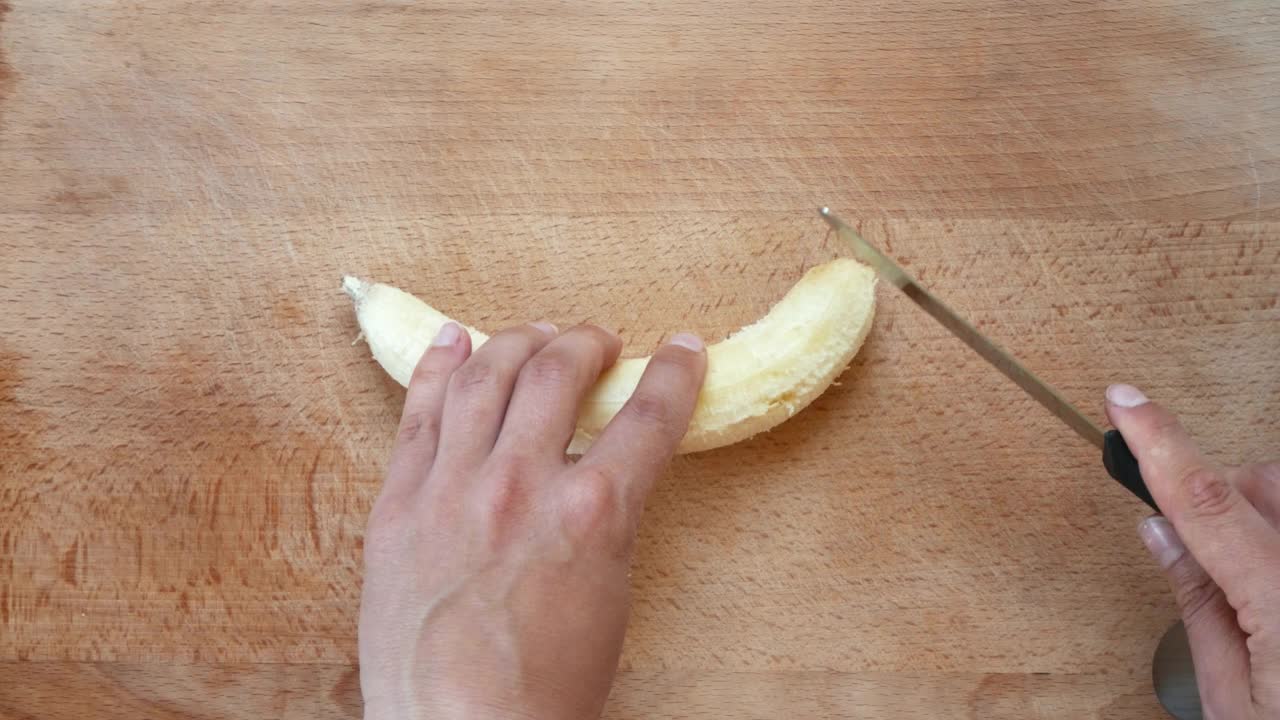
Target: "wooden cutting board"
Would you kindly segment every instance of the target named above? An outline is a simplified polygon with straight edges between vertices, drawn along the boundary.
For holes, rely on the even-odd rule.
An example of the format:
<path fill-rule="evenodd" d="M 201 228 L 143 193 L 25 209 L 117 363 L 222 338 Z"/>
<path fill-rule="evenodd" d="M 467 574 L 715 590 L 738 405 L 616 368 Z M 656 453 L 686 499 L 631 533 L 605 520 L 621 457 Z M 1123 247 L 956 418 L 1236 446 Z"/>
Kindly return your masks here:
<path fill-rule="evenodd" d="M 955 0 L 919 3 L 685 0 L 664 3 L 311 1 L 168 3 L 11 0 L 0 12 L 0 717 L 358 718 L 356 631 L 364 519 L 378 487 L 402 395 L 361 346 L 339 275 L 348 271 L 396 284 L 487 330 L 534 318 L 608 323 L 640 354 L 679 328 L 718 338 L 763 313 L 808 266 L 843 252 L 814 213 L 827 203 L 1098 419 L 1106 383 L 1133 381 L 1179 412 L 1217 459 L 1260 459 L 1280 447 L 1280 12 L 1272 2 Z M 635 608 L 609 718 L 1159 718 L 1148 671 L 1156 641 L 1175 616 L 1167 589 L 1134 535 L 1143 507 L 1107 478 L 1094 451 L 886 285 L 871 338 L 839 385 L 777 431 L 733 447 L 678 459 L 648 505 L 634 573 Z"/>

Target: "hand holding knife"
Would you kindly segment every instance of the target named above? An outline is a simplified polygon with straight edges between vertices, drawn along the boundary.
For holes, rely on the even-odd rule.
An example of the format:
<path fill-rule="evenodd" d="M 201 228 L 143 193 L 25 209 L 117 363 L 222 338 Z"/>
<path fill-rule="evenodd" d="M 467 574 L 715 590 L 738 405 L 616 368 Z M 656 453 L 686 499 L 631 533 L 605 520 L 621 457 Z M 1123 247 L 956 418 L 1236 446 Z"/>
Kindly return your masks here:
<path fill-rule="evenodd" d="M 917 282 L 911 275 L 865 240 L 851 227 L 823 207 L 820 212 L 825 221 L 851 246 L 856 257 L 874 268 L 878 274 L 903 291 L 909 298 L 1086 440 L 1102 451 L 1104 466 L 1113 478 L 1154 510 L 1158 509 L 1140 473 L 1138 463 L 1119 432 L 1114 430 L 1104 432 L 1049 385 L 1036 376 Z"/>

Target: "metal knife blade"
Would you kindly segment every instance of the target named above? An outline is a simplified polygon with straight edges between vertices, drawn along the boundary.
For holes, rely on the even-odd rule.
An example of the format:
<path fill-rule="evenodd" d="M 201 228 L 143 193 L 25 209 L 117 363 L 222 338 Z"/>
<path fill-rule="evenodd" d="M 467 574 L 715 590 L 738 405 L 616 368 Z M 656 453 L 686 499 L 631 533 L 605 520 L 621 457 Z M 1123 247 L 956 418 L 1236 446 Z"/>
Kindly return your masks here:
<path fill-rule="evenodd" d="M 1137 464 L 1117 431 L 1105 432 L 1049 385 L 1021 364 L 1010 354 L 984 335 L 916 281 L 910 274 L 864 239 L 854 229 L 823 207 L 820 212 L 825 221 L 851 246 L 856 257 L 874 268 L 879 275 L 903 291 L 910 299 L 1087 441 L 1104 452 L 1104 464 L 1112 476 L 1152 508 L 1156 506 L 1138 472 Z"/>

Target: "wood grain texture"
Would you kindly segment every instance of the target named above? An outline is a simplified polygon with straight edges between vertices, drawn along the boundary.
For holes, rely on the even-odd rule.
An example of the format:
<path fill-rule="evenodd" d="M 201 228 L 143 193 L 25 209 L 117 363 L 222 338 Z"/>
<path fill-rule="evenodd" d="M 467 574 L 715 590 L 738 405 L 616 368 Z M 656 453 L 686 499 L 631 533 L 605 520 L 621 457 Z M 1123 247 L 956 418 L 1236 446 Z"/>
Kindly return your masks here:
<path fill-rule="evenodd" d="M 0 717 L 346 717 L 358 713 L 355 632 L 364 516 L 377 489 L 403 392 L 369 359 L 338 281 L 344 271 L 394 283 L 487 330 L 538 317 L 612 324 L 638 354 L 679 328 L 718 338 L 761 314 L 809 266 L 842 251 L 813 211 L 829 203 L 957 308 L 1096 417 L 1107 382 L 1134 381 L 1179 411 L 1214 456 L 1226 461 L 1275 455 L 1280 423 L 1280 13 L 1271 2 L 1085 2 L 940 0 L 901 7 L 862 2 L 505 3 L 280 1 L 165 4 L 12 1 L 0 15 Z M 1174 614 L 1166 590 L 1133 535 L 1143 509 L 1105 476 L 1095 452 L 888 287 L 869 341 L 839 385 L 777 431 L 736 446 L 677 460 L 648 505 L 635 570 L 635 609 L 610 717 L 997 717 L 1146 719 L 1160 716 L 1147 681 L 1150 653 Z"/>
<path fill-rule="evenodd" d="M 944 709 L 947 717 L 1010 719 L 1037 718 L 1072 720 L 1087 715 L 1102 718 L 1126 718 L 1151 706 L 1150 690 L 1142 684 L 1103 675 L 1055 675 L 935 673 L 868 673 L 768 671 L 763 672 L 719 671 L 620 673 L 604 720 L 640 720 L 655 717 L 686 718 L 721 717 L 745 718 L 808 717 L 881 717 L 928 716 Z M 0 680 L 13 689 L 0 700 L 0 717 L 139 717 L 165 719 L 258 720 L 264 716 L 286 720 L 333 720 L 361 717 L 358 672 L 355 666 L 318 664 L 218 665 L 176 665 L 113 663 L 36 663 L 0 662 Z"/>

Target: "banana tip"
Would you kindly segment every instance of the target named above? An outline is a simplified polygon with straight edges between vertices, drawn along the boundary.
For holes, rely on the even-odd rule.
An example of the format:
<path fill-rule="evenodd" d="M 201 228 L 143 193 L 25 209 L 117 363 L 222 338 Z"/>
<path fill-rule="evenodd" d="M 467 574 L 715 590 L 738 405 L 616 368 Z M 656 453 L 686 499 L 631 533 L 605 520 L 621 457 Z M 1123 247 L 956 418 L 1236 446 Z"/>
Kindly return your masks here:
<path fill-rule="evenodd" d="M 369 283 L 357 277 L 350 275 L 345 275 L 342 282 L 343 290 L 354 300 L 359 300 L 366 294 Z"/>

